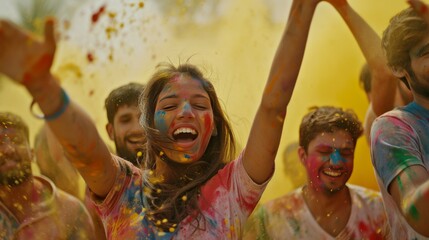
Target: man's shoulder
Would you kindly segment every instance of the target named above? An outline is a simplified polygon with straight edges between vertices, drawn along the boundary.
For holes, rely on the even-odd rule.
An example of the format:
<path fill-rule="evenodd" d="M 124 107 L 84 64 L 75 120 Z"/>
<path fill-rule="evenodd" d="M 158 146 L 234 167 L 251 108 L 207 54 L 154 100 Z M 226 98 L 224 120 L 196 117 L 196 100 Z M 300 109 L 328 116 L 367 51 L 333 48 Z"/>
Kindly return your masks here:
<path fill-rule="evenodd" d="M 403 109 L 405 108 L 400 107 L 386 112 L 376 118 L 376 120 L 380 120 L 394 118 L 403 118 L 404 114 L 406 115 L 409 114 L 408 112 Z"/>
<path fill-rule="evenodd" d="M 299 188 L 290 192 L 275 199 L 269 201 L 262 205 L 265 210 L 269 212 L 275 212 L 284 210 L 285 211 L 292 211 L 297 209 L 301 209 L 305 203 L 305 202 L 302 196 L 302 190 L 303 189 Z"/>
<path fill-rule="evenodd" d="M 418 115 L 419 113 L 415 111 L 409 110 L 412 109 L 412 105 L 408 105 L 406 106 L 398 107 L 394 109 L 383 114 L 376 118 L 375 122 L 392 121 L 392 119 L 395 119 L 406 122 L 412 120 L 416 119 L 416 120 L 421 118 Z"/>
<path fill-rule="evenodd" d="M 386 132 L 395 136 L 395 132 L 386 131 L 393 128 L 398 128 L 406 130 L 408 132 L 413 131 L 412 129 L 417 125 L 418 117 L 402 108 L 398 108 L 387 112 L 380 116 L 375 119 L 371 129 L 371 134 L 373 134 L 381 131 L 386 133 Z"/>
<path fill-rule="evenodd" d="M 363 186 L 347 183 L 347 187 L 352 191 L 356 192 L 358 194 L 366 195 L 377 196 L 381 196 L 379 191 Z"/>
<path fill-rule="evenodd" d="M 347 184 L 348 188 L 349 188 L 352 195 L 354 194 L 354 195 L 362 201 L 373 204 L 382 204 L 383 202 L 380 192 L 372 189 L 361 186 L 351 184 Z"/>

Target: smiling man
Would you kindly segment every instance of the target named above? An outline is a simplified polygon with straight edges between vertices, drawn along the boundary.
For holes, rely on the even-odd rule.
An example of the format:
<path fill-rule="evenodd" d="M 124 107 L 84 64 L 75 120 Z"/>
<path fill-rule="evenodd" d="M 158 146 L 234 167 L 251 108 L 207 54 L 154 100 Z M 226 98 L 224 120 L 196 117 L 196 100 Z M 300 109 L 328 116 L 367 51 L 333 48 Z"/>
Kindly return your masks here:
<path fill-rule="evenodd" d="M 129 83 L 113 90 L 108 96 L 105 101 L 105 106 L 107 113 L 108 122 L 106 125 L 106 129 L 111 140 L 114 140 L 117 155 L 131 162 L 136 166 L 140 166 L 142 157 L 144 144 L 146 141 L 145 135 L 142 127 L 140 126 L 139 121 L 141 113 L 138 106 L 138 100 L 144 89 L 144 85 L 136 83 Z"/>
<path fill-rule="evenodd" d="M 393 110 L 382 115 L 375 120 L 371 132 L 371 151 L 372 161 L 383 198 L 392 232 L 393 239 L 429 239 L 429 106 L 429 15 L 428 11 L 429 6 L 420 1 L 410 0 L 409 2 L 413 8 L 408 8 L 393 16 L 384 32 L 382 41 L 388 64 L 395 76 L 399 78 L 409 86 L 413 97 L 413 102 L 405 106 Z"/>
<path fill-rule="evenodd" d="M 345 111 L 340 108 L 324 106 L 326 107 L 313 108 L 303 119 L 300 128 L 300 134 L 298 154 L 300 160 L 307 172 L 307 181 L 305 185 L 284 196 L 269 202 L 259 207 L 247 223 L 245 239 L 385 239 L 389 234 L 386 217 L 380 196 L 377 192 L 357 186 L 347 184 L 353 170 L 354 158 L 354 151 L 357 140 L 362 134 L 363 130 L 361 122 L 357 118 L 354 112 L 349 110 Z"/>

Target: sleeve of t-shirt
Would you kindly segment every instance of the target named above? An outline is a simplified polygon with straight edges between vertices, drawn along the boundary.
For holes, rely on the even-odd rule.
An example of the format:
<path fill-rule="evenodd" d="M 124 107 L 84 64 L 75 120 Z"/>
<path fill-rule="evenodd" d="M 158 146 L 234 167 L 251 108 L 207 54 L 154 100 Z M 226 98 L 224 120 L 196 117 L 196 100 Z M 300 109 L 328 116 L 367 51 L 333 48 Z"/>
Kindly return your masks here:
<path fill-rule="evenodd" d="M 90 192 L 92 202 L 93 201 L 94 205 L 99 213 L 103 216 L 107 215 L 117 210 L 120 206 L 119 202 L 125 191 L 129 190 L 132 179 L 132 175 L 139 174 L 139 170 L 130 163 L 126 161 L 115 155 L 111 155 L 113 159 L 118 166 L 119 171 L 117 171 L 117 175 L 115 176 L 115 180 L 114 184 L 112 188 L 104 199 L 100 200 L 96 195 Z"/>
<path fill-rule="evenodd" d="M 423 165 L 423 164 L 419 149 L 418 137 L 412 126 L 395 116 L 383 115 L 375 120 L 371 132 L 371 153 L 373 165 L 385 188 L 388 189 L 388 187 L 394 178 L 405 169 L 413 165 Z"/>
<path fill-rule="evenodd" d="M 246 213 L 248 217 L 256 206 L 260 199 L 260 198 L 272 176 L 268 180 L 261 184 L 254 182 L 248 174 L 244 167 L 242 159 L 243 154 L 242 153 L 235 162 L 232 174 L 232 179 L 231 190 L 237 192 L 238 198 L 240 202 L 241 206 L 243 206 Z"/>
<path fill-rule="evenodd" d="M 202 189 L 202 195 L 205 199 L 209 199 L 209 201 L 200 201 L 202 209 L 218 204 L 215 203 L 226 196 L 218 196 L 226 193 L 228 198 L 233 201 L 236 201 L 244 218 L 247 218 L 253 210 L 258 202 L 270 179 L 261 184 L 256 184 L 250 177 L 243 166 L 242 155 L 241 153 L 240 156 L 235 160 L 229 163 L 214 176 L 207 183 Z"/>

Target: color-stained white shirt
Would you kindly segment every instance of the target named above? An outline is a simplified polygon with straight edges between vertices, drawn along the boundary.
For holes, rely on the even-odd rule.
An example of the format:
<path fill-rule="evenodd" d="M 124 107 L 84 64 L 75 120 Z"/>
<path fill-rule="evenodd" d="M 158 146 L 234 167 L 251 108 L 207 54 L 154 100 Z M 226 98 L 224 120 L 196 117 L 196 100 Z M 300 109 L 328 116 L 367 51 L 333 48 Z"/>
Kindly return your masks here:
<path fill-rule="evenodd" d="M 410 226 L 401 213 L 399 208 L 387 190 L 392 181 L 403 171 L 407 171 L 410 166 L 419 165 L 429 171 L 429 111 L 416 103 L 413 102 L 404 107 L 401 107 L 386 113 L 375 120 L 371 132 L 371 156 L 374 167 L 376 171 L 377 179 L 386 209 L 393 238 L 398 240 L 407 239 L 417 240 L 428 239 L 417 232 Z"/>
<path fill-rule="evenodd" d="M 159 232 L 147 218 L 144 207 L 145 198 L 142 181 L 142 171 L 128 162 L 116 156 L 112 156 L 120 168 L 115 184 L 102 203 L 95 202 L 106 229 L 108 239 L 202 239 L 206 240 L 215 239 L 241 239 L 244 224 L 259 200 L 268 182 L 258 185 L 250 178 L 244 168 L 241 157 L 229 163 L 207 182 L 202 188 L 198 200 L 200 209 L 205 219 L 205 228 L 195 229 L 195 219 L 189 216 L 182 221 L 173 233 Z M 204 222 L 199 218 L 200 223 Z"/>
<path fill-rule="evenodd" d="M 256 209 L 247 223 L 244 236 L 245 239 L 275 239 L 302 240 L 306 239 L 310 240 L 351 239 L 386 239 L 389 235 L 387 220 L 379 193 L 362 187 L 351 185 L 347 185 L 351 196 L 352 204 L 350 217 L 344 229 L 334 238 L 321 227 L 314 218 L 305 202 L 302 193 L 302 187 L 290 193 L 277 199 L 267 202 Z"/>

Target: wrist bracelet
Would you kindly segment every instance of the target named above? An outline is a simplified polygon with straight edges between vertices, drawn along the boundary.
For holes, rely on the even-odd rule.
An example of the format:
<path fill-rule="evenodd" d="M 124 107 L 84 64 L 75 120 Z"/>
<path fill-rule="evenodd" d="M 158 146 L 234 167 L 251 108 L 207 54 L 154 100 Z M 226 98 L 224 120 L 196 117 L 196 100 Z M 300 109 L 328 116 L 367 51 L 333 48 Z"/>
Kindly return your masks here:
<path fill-rule="evenodd" d="M 32 115 L 36 118 L 48 121 L 52 121 L 52 120 L 56 119 L 64 113 L 67 107 L 70 103 L 70 101 L 69 97 L 65 91 L 63 90 L 65 89 L 61 89 L 61 96 L 62 104 L 60 108 L 57 111 L 50 115 L 41 115 L 34 113 L 33 108 L 33 107 L 36 102 L 33 98 L 33 100 L 30 106 L 30 111 Z"/>

